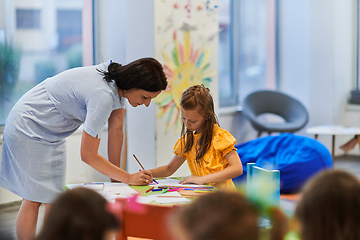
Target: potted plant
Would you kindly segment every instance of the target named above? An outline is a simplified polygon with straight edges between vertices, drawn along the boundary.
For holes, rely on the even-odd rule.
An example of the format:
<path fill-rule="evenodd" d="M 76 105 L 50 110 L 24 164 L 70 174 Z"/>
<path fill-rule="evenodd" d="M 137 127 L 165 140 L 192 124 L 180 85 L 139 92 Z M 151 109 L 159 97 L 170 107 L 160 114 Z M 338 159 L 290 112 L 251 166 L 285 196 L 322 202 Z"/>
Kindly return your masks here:
<path fill-rule="evenodd" d="M 21 50 L 13 45 L 6 42 L 0 42 L 0 109 L 4 109 L 5 102 L 9 99 L 16 84 L 18 80 L 20 64 L 21 56 Z M 3 115 L 2 111 L 0 111 L 0 115 Z"/>

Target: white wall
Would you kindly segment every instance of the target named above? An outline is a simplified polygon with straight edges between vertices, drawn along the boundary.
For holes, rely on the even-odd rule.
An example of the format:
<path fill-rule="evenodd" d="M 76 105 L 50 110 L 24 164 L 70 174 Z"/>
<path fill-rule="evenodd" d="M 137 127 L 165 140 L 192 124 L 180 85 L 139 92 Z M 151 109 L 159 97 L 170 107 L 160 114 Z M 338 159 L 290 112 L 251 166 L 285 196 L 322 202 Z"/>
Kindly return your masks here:
<path fill-rule="evenodd" d="M 330 124 L 340 124 L 360 127 L 360 107 L 348 107 L 347 100 L 351 91 L 355 85 L 355 60 L 356 48 L 355 43 L 356 17 L 355 13 L 356 7 L 355 0 L 296 0 L 288 1 L 282 0 L 280 4 L 279 48 L 280 68 L 280 90 L 293 96 L 303 103 L 309 112 L 309 122 L 305 128 L 296 134 L 314 137 L 306 134 L 306 128 L 317 125 Z M 251 127 L 245 119 L 241 117 L 242 113 L 235 113 L 231 115 L 226 114 L 220 115 L 220 122 L 224 128 L 229 129 L 240 142 L 256 137 L 256 133 L 252 131 Z M 338 147 L 353 136 L 336 136 L 335 155 L 344 154 Z M 319 140 L 331 151 L 331 136 L 320 135 Z M 359 154 L 359 150 L 355 149 L 349 154 Z"/>

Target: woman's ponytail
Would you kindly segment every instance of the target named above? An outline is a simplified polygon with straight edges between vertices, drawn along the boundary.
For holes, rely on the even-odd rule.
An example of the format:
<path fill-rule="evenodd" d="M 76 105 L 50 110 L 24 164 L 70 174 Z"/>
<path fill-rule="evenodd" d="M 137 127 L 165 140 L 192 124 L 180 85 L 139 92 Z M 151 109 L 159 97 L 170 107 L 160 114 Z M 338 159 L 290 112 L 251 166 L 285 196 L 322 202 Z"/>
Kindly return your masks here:
<path fill-rule="evenodd" d="M 107 71 L 103 70 L 101 70 L 97 69 L 97 71 L 101 73 L 103 75 L 103 79 L 107 82 L 111 82 L 116 79 L 114 77 L 114 72 L 122 67 L 122 65 L 118 63 L 112 62 L 111 63 L 108 67 Z"/>

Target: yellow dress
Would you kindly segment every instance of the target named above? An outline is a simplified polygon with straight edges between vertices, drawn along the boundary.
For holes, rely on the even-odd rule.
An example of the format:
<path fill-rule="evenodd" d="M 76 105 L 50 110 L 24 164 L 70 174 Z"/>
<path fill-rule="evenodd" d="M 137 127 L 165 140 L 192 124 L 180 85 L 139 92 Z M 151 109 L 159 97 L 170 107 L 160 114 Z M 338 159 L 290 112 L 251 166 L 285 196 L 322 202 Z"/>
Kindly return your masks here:
<path fill-rule="evenodd" d="M 237 140 L 227 131 L 223 129 L 216 125 L 214 125 L 213 137 L 211 145 L 209 149 L 205 154 L 200 164 L 196 163 L 196 145 L 194 144 L 190 151 L 186 153 L 182 154 L 182 144 L 182 138 L 179 139 L 175 145 L 174 152 L 176 155 L 180 155 L 187 160 L 188 165 L 192 175 L 203 176 L 218 172 L 224 169 L 230 165 L 224 157 L 231 151 L 236 149 L 234 146 Z M 222 182 L 212 183 L 208 183 L 221 190 L 236 190 L 233 180 L 229 179 Z M 196 143 L 200 137 L 201 133 L 199 134 L 194 134 L 194 143 Z"/>

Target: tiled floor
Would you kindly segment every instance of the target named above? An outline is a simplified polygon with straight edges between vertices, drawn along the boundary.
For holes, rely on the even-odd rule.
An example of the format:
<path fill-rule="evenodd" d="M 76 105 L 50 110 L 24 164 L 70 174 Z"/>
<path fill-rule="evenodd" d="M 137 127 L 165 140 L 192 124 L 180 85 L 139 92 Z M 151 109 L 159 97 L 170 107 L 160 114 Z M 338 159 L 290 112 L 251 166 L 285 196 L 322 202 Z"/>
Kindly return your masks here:
<path fill-rule="evenodd" d="M 16 239 L 15 230 L 15 224 L 16 216 L 20 206 L 20 202 L 16 202 L 11 204 L 6 204 L 0 205 L 0 240 Z M 360 156 L 343 155 L 341 156 L 337 156 L 334 165 L 334 169 L 342 169 L 347 171 L 355 175 L 360 179 Z M 41 228 L 43 217 L 45 207 L 41 205 L 40 210 L 39 219 L 38 230 Z"/>

